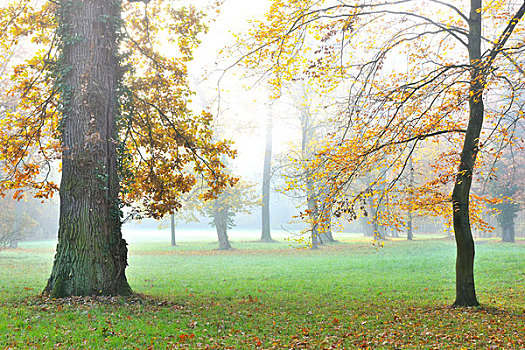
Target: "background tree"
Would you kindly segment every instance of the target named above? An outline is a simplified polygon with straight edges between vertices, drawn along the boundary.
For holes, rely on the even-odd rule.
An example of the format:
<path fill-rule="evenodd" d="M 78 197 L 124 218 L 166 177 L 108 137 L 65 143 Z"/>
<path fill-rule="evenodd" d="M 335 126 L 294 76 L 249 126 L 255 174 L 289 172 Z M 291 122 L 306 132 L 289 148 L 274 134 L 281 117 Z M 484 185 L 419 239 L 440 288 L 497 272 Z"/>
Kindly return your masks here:
<path fill-rule="evenodd" d="M 506 151 L 503 156 L 496 164 L 495 178 L 489 185 L 490 194 L 496 198 L 495 202 L 492 206 L 496 211 L 496 218 L 500 229 L 502 241 L 513 243 L 515 242 L 515 219 L 518 213 L 522 208 L 525 195 L 524 191 L 525 187 L 525 173 L 523 153 L 523 149 L 517 149 L 516 152 Z"/>
<path fill-rule="evenodd" d="M 334 241 L 331 230 L 331 211 L 324 203 L 329 192 L 323 179 L 315 176 L 310 166 L 310 162 L 314 159 L 316 152 L 322 144 L 322 140 L 325 129 L 325 118 L 323 102 L 323 98 L 317 95 L 307 83 L 301 81 L 289 86 L 281 94 L 291 99 L 293 117 L 289 118 L 291 123 L 299 129 L 297 142 L 290 142 L 291 148 L 287 153 L 281 163 L 279 171 L 286 180 L 286 184 L 280 189 L 288 196 L 296 200 L 304 208 L 302 216 L 308 224 L 308 228 L 300 235 L 307 235 L 311 249 L 317 249 L 319 245 L 326 241 Z"/>
<path fill-rule="evenodd" d="M 217 233 L 219 246 L 219 250 L 230 250 L 232 247 L 228 235 L 228 230 L 235 226 L 235 218 L 236 214 L 244 213 L 249 214 L 254 207 L 260 205 L 260 199 L 255 190 L 255 184 L 241 180 L 240 179 L 234 186 L 229 186 L 214 199 L 207 201 L 202 200 L 202 195 L 206 192 L 206 188 L 195 188 L 186 199 L 183 211 L 188 221 L 198 221 L 202 216 L 212 220 L 208 223 L 215 228 Z"/>
<path fill-rule="evenodd" d="M 270 189 L 271 179 L 272 157 L 273 114 L 272 103 L 268 103 L 268 108 L 266 126 L 265 149 L 263 168 L 262 191 L 261 211 L 262 223 L 261 241 L 266 242 L 274 241 L 271 236 L 270 219 Z"/>

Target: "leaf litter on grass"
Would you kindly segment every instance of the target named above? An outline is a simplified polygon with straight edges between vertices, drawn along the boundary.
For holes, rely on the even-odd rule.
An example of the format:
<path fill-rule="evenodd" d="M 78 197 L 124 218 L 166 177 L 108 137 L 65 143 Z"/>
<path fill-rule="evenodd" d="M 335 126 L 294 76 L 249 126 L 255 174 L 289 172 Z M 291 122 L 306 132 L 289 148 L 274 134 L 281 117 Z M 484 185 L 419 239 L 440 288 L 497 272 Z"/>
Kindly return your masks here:
<path fill-rule="evenodd" d="M 480 308 L 454 309 L 445 304 L 453 291 L 453 281 L 442 280 L 450 271 L 448 260 L 453 263 L 453 255 L 442 261 L 443 249 L 453 249 L 452 243 L 424 242 L 417 245 L 388 246 L 378 253 L 361 251 L 362 247 L 340 245 L 327 247 L 319 252 L 265 252 L 244 253 L 242 249 L 229 253 L 201 252 L 197 255 L 169 256 L 164 255 L 132 256 L 130 274 L 136 290 L 154 295 L 135 295 L 131 297 L 98 297 L 50 299 L 45 296 L 22 298 L 43 288 L 37 282 L 44 279 L 47 272 L 18 278 L 4 288 L 5 298 L 0 303 L 0 348 L 26 349 L 149 349 L 367 349 L 525 349 L 524 292 L 518 286 L 523 285 L 520 259 L 508 259 L 509 248 L 493 244 L 480 247 L 479 270 L 492 277 L 489 283 L 480 282 Z M 27 271 L 28 267 L 10 259 L 6 264 L 15 264 L 14 271 Z M 514 246 L 514 256 L 520 252 Z"/>

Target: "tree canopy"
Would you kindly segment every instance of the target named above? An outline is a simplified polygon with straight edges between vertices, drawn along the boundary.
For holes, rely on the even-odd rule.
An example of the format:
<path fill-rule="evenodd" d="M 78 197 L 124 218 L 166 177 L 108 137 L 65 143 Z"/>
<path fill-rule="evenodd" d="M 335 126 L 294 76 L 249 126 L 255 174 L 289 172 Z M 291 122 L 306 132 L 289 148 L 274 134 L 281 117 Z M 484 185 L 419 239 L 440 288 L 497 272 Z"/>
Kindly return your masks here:
<path fill-rule="evenodd" d="M 371 201 L 377 192 L 380 201 L 373 200 L 375 204 L 387 202 L 390 206 L 426 210 L 434 214 L 452 216 L 458 248 L 456 305 L 476 305 L 473 275 L 474 250 L 470 222 L 483 224 L 474 209 L 485 199 L 471 190 L 473 174 L 490 175 L 493 171 L 488 160 L 500 157 L 502 146 L 517 141 L 512 132 L 514 125 L 524 119 L 522 106 L 515 98 L 523 91 L 524 79 L 522 58 L 525 4 L 519 1 L 493 1 L 484 6 L 480 0 L 466 2 L 433 0 L 426 1 L 400 0 L 373 2 L 354 0 L 342 1 L 274 0 L 264 20 L 254 22 L 252 31 L 238 42 L 237 49 L 244 53 L 238 62 L 267 76 L 276 91 L 297 80 L 306 79 L 316 84 L 319 95 L 331 93 L 339 105 L 339 114 L 333 117 L 333 128 L 323 150 L 317 152 L 315 161 L 309 163 L 313 179 L 324 179 L 327 187 L 324 211 L 340 210 L 354 217 L 364 201 Z M 413 154 L 435 146 L 438 151 L 428 165 L 430 170 L 422 183 L 408 191 L 401 179 Z M 386 217 L 401 227 L 406 223 L 398 214 Z M 357 186 L 357 182 L 365 176 L 369 177 L 368 184 Z"/>
<path fill-rule="evenodd" d="M 206 111 L 194 112 L 189 106 L 193 93 L 188 85 L 187 65 L 199 43 L 198 35 L 207 29 L 203 12 L 192 6 L 179 8 L 168 0 L 147 2 L 124 2 L 122 10 L 123 19 L 119 26 L 121 78 L 119 88 L 118 146 L 119 170 L 121 181 L 120 199 L 124 205 L 140 204 L 149 216 L 160 217 L 181 207 L 180 195 L 189 191 L 201 175 L 210 187 L 204 198 L 211 198 L 226 186 L 234 183 L 235 179 L 222 171 L 221 156 L 235 157 L 230 141 L 213 140 L 212 115 Z M 25 0 L 13 1 L 1 8 L 1 27 L 0 42 L 4 69 L 11 79 L 4 81 L 6 93 L 15 102 L 4 107 L 0 137 L 0 160 L 4 176 L 0 184 L 0 193 L 4 194 L 8 190 L 16 190 L 15 197 L 20 197 L 25 189 L 34 189 L 36 197 L 47 198 L 59 189 L 57 185 L 49 176 L 50 169 L 61 156 L 61 119 L 64 113 L 62 100 L 70 93 L 60 78 L 69 68 L 64 66 L 61 52 L 64 44 L 78 39 L 68 37 L 68 29 L 57 23 L 57 12 L 61 7 L 55 1 L 43 2 Z M 164 44 L 178 49 L 171 51 L 163 50 Z M 184 171 L 189 164 L 193 172 Z M 208 9 L 216 5 L 210 2 Z"/>

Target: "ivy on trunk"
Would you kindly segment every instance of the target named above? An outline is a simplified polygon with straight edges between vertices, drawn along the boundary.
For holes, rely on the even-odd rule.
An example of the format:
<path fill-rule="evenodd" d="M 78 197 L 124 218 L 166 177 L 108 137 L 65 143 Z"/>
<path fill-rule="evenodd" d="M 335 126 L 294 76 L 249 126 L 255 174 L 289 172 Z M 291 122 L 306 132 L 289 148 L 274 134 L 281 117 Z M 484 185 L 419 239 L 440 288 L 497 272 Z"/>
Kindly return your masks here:
<path fill-rule="evenodd" d="M 124 274 L 127 263 L 127 246 L 122 236 L 118 202 L 119 182 L 117 171 L 117 142 L 118 90 L 120 71 L 118 52 L 118 29 L 121 9 L 119 1 L 97 0 L 87 1 L 65 0 L 60 2 L 58 14 L 59 32 L 62 45 L 57 84 L 61 92 L 63 106 L 62 129 L 62 177 L 60 189 L 60 215 L 57 251 L 52 271 L 45 290 L 53 296 L 131 294 L 131 289 Z"/>

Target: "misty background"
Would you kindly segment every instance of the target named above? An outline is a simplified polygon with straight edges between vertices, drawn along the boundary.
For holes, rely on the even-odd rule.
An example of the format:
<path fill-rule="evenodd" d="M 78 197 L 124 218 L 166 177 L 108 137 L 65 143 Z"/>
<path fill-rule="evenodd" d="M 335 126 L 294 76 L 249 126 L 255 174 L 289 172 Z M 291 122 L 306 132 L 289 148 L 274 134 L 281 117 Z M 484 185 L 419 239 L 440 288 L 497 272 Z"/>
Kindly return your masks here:
<path fill-rule="evenodd" d="M 255 18 L 261 19 L 270 4 L 263 0 L 250 1 L 236 0 L 227 0 L 221 8 L 221 12 L 209 25 L 209 32 L 202 36 L 202 44 L 196 51 L 189 72 L 193 82 L 192 87 L 196 92 L 192 104 L 195 111 L 208 110 L 216 116 L 215 125 L 218 137 L 232 140 L 239 155 L 229 164 L 233 174 L 253 184 L 253 189 L 260 198 L 261 192 L 267 118 L 270 114 L 273 121 L 272 144 L 272 171 L 270 205 L 270 217 L 272 237 L 279 240 L 288 239 L 292 242 L 308 226 L 296 216 L 306 207 L 304 196 L 283 193 L 283 172 L 279 171 L 294 148 L 298 148 L 301 138 L 300 110 L 291 97 L 272 100 L 267 86 L 254 78 L 243 76 L 243 71 L 231 69 L 224 75 L 224 69 L 235 62 L 235 57 L 221 57 L 221 49 L 236 42 L 233 33 L 241 33 L 249 28 L 249 20 Z M 27 196 L 18 201 L 7 197 L 0 199 L 0 207 L 4 214 L 1 226 L 2 231 L 11 231 L 12 235 L 4 239 L 3 243 L 15 248 L 20 241 L 57 239 L 59 202 L 58 196 L 44 202 Z M 129 241 L 146 241 L 170 242 L 170 217 L 160 220 L 131 218 L 127 208 L 124 213 L 125 222 L 122 229 L 124 238 Z M 201 215 L 193 215 L 191 222 L 184 210 L 174 216 L 177 241 L 205 240 L 216 241 L 216 231 L 210 224 L 211 218 Z M 258 240 L 261 235 L 261 209 L 259 205 L 251 209 L 251 213 L 237 213 L 234 219 L 235 227 L 227 232 L 231 240 Z M 416 239 L 418 234 L 450 234 L 441 218 L 416 217 L 414 221 Z M 347 221 L 341 218 L 333 227 L 335 239 L 349 233 L 364 234 L 368 223 L 364 220 Z M 521 207 L 515 220 L 516 237 L 525 237 L 525 212 Z M 499 230 L 495 216 L 488 210 L 484 219 L 497 229 L 488 236 L 497 236 Z M 487 237 L 487 232 L 473 232 L 477 236 Z M 59 175 L 55 168 L 52 176 L 59 180 Z"/>

